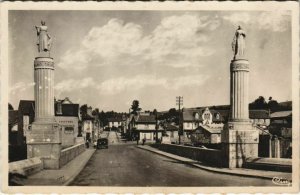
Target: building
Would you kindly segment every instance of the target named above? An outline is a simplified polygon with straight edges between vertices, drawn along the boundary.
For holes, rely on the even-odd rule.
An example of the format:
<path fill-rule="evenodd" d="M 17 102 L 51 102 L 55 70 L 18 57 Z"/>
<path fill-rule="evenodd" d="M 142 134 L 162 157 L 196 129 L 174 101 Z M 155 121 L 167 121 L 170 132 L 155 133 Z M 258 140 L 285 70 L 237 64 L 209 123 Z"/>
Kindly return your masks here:
<path fill-rule="evenodd" d="M 183 134 L 182 138 L 184 142 L 191 142 L 191 135 L 198 131 L 194 137 L 199 137 L 204 136 L 205 131 L 205 138 L 209 133 L 211 137 L 215 137 L 218 135 L 214 135 L 222 132 L 223 126 L 228 120 L 230 112 L 229 107 L 226 109 L 217 109 L 206 107 L 190 109 L 183 109 L 182 117 L 183 127 Z M 262 127 L 267 127 L 270 123 L 270 116 L 269 111 L 265 110 L 249 110 L 249 117 L 252 123 L 257 126 Z M 220 139 L 215 139 L 218 140 Z"/>
<path fill-rule="evenodd" d="M 59 124 L 61 128 L 62 132 L 62 137 L 61 135 L 62 141 L 62 147 L 68 147 L 76 144 L 76 137 L 78 137 L 79 129 L 80 114 L 79 109 L 79 104 L 73 104 L 67 96 L 65 99 L 61 100 L 56 100 L 55 103 L 55 119 Z"/>
<path fill-rule="evenodd" d="M 162 143 L 178 143 L 178 135 L 179 137 L 178 133 L 179 127 L 174 124 L 170 124 L 168 123 L 163 126 L 164 131 L 162 139 Z"/>
<path fill-rule="evenodd" d="M 9 162 L 25 159 L 26 157 L 26 145 L 24 149 L 24 145 L 20 144 L 18 138 L 19 138 L 18 125 L 18 111 L 16 110 L 9 110 L 9 114 L 8 131 L 9 138 L 8 142 L 9 146 Z"/>
<path fill-rule="evenodd" d="M 83 133 L 83 137 L 85 141 L 93 142 L 97 140 L 100 136 L 102 130 L 101 127 L 101 123 L 98 115 L 93 115 L 92 108 L 93 107 L 87 107 L 86 113 L 82 113 L 82 121 Z"/>
<path fill-rule="evenodd" d="M 28 100 L 21 100 L 19 103 L 18 110 L 10 111 L 9 112 L 9 161 L 13 161 L 26 159 L 27 157 L 26 133 L 27 130 L 29 130 L 30 126 L 34 120 L 35 110 L 35 105 L 34 101 Z"/>
<path fill-rule="evenodd" d="M 35 102 L 31 100 L 20 100 L 18 110 L 18 133 L 19 131 L 18 142 L 20 144 L 26 144 L 26 131 L 28 131 L 30 127 L 30 126 L 33 122 L 35 117 Z"/>
<path fill-rule="evenodd" d="M 191 136 L 191 140 L 193 144 L 198 145 L 217 144 L 221 143 L 221 132 L 223 129 L 224 124 L 208 124 L 202 125 L 204 124 L 200 124 L 199 126 Z"/>
<path fill-rule="evenodd" d="M 291 158 L 292 152 L 291 153 L 292 143 L 292 112 L 291 110 L 289 111 L 282 111 L 271 113 L 271 119 L 269 127 L 269 131 L 272 137 L 271 144 L 271 157 L 284 158 Z"/>
<path fill-rule="evenodd" d="M 70 146 L 76 144 L 76 138 L 78 135 L 78 124 L 80 119 L 79 110 L 79 105 L 71 102 L 68 97 L 62 100 L 55 100 L 53 105 L 55 113 L 55 119 L 61 127 L 62 133 L 62 146 L 65 147 Z M 16 140 L 17 144 L 23 148 L 26 148 L 26 132 L 30 129 L 33 122 L 35 118 L 35 101 L 31 100 L 20 100 L 18 110 L 18 132 L 16 136 Z"/>
<path fill-rule="evenodd" d="M 106 119 L 108 120 L 108 125 L 109 129 L 124 132 L 124 131 L 126 124 L 126 119 L 127 119 L 125 115 L 117 115 L 117 116 L 110 118 Z"/>
<path fill-rule="evenodd" d="M 136 116 L 132 116 L 131 119 L 130 125 L 133 131 L 133 134 L 140 140 L 145 139 L 146 141 L 150 141 L 152 142 L 156 140 L 156 134 L 158 135 L 158 139 L 162 140 L 162 135 L 163 129 L 160 127 L 159 126 L 156 130 L 156 125 L 158 122 L 155 116 L 150 114 L 151 113 L 138 113 L 138 115 Z"/>

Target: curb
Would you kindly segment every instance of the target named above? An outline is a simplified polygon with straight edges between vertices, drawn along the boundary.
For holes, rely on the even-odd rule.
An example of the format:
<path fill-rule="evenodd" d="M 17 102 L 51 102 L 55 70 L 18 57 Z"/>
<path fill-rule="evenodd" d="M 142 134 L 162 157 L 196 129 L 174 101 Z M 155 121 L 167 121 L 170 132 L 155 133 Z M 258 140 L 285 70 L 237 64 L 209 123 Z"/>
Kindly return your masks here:
<path fill-rule="evenodd" d="M 94 154 L 96 150 L 94 149 L 93 153 L 91 153 L 91 155 L 87 158 L 86 159 L 84 163 L 78 168 L 80 169 L 77 169 L 71 177 L 61 185 L 63 186 L 67 186 L 72 182 L 73 182 L 75 178 L 76 178 L 86 165 L 90 159 Z"/>
<path fill-rule="evenodd" d="M 215 170 L 214 168 L 210 168 L 197 164 L 193 163 L 189 163 L 167 155 L 151 150 L 147 149 L 140 146 L 135 146 L 138 148 L 154 153 L 168 158 L 177 160 L 178 161 L 185 162 L 183 163 L 188 164 L 197 168 L 212 172 L 225 174 L 230 175 L 242 176 L 246 177 L 259 178 L 263 179 L 267 179 L 269 180 L 274 178 L 271 176 L 252 175 L 247 174 L 230 172 L 219 170 Z M 164 152 L 163 150 L 162 152 Z M 172 155 L 174 155 L 173 153 Z"/>

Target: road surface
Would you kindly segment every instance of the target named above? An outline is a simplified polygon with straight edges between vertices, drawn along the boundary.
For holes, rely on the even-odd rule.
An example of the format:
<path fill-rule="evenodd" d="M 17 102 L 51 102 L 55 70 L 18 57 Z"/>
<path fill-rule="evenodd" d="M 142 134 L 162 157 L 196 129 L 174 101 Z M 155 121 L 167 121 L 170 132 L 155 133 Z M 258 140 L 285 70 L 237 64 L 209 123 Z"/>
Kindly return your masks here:
<path fill-rule="evenodd" d="M 260 186 L 273 185 L 271 180 L 254 178 L 249 178 L 237 176 L 215 173 L 199 169 L 175 160 L 170 159 L 138 148 L 133 143 L 123 144 L 117 144 L 118 142 L 117 136 L 111 132 L 109 138 L 109 143 L 114 142 L 110 144 L 108 149 L 97 150 L 86 166 L 76 178 L 71 185 L 78 186 L 161 186 Z"/>

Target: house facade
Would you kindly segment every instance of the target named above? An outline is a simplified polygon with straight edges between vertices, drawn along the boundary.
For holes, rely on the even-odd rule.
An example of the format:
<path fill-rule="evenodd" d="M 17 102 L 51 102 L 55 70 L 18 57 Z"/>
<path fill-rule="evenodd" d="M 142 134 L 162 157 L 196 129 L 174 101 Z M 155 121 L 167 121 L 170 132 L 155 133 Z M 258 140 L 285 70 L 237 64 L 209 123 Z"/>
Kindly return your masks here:
<path fill-rule="evenodd" d="M 79 129 L 80 112 L 79 111 L 79 104 L 75 104 L 70 101 L 69 98 L 66 98 L 62 100 L 56 100 L 55 103 L 55 119 L 59 124 L 61 128 L 62 132 L 61 134 L 62 140 L 62 147 L 68 147 L 76 144 L 76 137 L 78 137 Z"/>
<path fill-rule="evenodd" d="M 126 124 L 127 124 L 127 119 L 125 115 L 118 115 L 118 116 L 106 119 L 108 120 L 108 125 L 109 129 L 113 130 L 117 130 L 123 132 L 124 132 Z"/>
<path fill-rule="evenodd" d="M 163 129 L 160 127 L 156 128 L 157 121 L 155 116 L 150 114 L 151 113 L 140 113 L 136 116 L 133 116 L 132 115 L 130 124 L 132 129 L 134 133 L 137 137 L 137 139 L 141 140 L 145 139 L 147 141 L 154 142 L 156 139 L 156 134 L 160 140 L 162 139 L 162 135 Z"/>
<path fill-rule="evenodd" d="M 207 143 L 207 139 L 210 140 L 210 143 L 220 143 L 220 135 L 223 128 L 223 125 L 227 122 L 229 117 L 230 111 L 229 109 L 219 110 L 207 107 L 195 109 L 183 109 L 182 117 L 183 129 L 183 139 L 187 142 L 191 142 L 191 135 L 195 133 L 198 135 L 196 136 L 195 134 L 193 139 L 196 137 L 200 138 L 202 136 L 204 140 L 202 141 Z M 270 116 L 269 111 L 265 110 L 249 110 L 249 117 L 254 126 L 265 127 L 270 124 Z M 206 137 L 209 135 L 209 139 Z"/>
<path fill-rule="evenodd" d="M 82 113 L 82 119 L 81 123 L 82 127 L 82 135 L 85 141 L 94 142 L 99 138 L 101 133 L 103 130 L 101 127 L 101 123 L 98 115 L 93 115 L 92 111 L 92 107 L 87 107 L 87 111 L 86 113 Z"/>
<path fill-rule="evenodd" d="M 179 127 L 174 124 L 170 124 L 168 123 L 163 126 L 164 132 L 162 139 L 162 143 L 177 143 L 178 141 L 178 135 L 179 137 L 178 133 Z"/>

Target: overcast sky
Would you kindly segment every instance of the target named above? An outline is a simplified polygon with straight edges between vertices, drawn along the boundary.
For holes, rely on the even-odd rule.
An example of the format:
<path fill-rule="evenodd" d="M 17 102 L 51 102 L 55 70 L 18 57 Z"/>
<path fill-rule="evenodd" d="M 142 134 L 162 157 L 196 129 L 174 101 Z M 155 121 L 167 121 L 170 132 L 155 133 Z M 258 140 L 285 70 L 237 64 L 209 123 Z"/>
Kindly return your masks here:
<path fill-rule="evenodd" d="M 281 12 L 195 11 L 9 11 L 9 18 L 9 100 L 16 110 L 20 99 L 34 100 L 33 91 L 34 84 L 33 71 L 33 61 L 38 54 L 36 44 L 37 37 L 34 25 L 40 25 L 40 19 L 45 20 L 49 33 L 54 39 L 51 55 L 55 61 L 55 95 L 58 100 L 68 96 L 74 103 L 87 104 L 105 111 L 127 111 L 134 99 L 140 100 L 140 107 L 144 110 L 151 110 L 155 108 L 160 111 L 175 107 L 176 96 L 184 96 L 184 107 L 190 107 L 229 104 L 229 67 L 233 54 L 231 48 L 231 43 L 237 26 L 241 25 L 247 33 L 246 42 L 246 55 L 250 62 L 250 102 L 262 95 L 267 98 L 270 96 L 279 101 L 291 100 L 291 18 L 289 12 Z"/>

